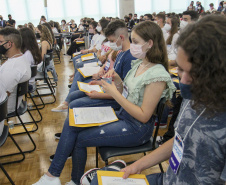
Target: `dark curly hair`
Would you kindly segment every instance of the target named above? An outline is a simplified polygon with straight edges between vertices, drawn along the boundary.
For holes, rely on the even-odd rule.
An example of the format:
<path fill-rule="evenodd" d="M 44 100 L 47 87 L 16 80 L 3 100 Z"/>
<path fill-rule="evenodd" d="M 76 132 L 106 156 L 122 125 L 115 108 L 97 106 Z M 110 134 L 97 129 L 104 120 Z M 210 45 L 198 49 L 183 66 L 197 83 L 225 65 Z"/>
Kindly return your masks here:
<path fill-rule="evenodd" d="M 206 16 L 199 21 L 187 27 L 181 34 L 177 42 L 177 46 L 182 48 L 188 56 L 188 60 L 192 65 L 190 72 L 191 77 L 193 80 L 191 89 L 193 102 L 192 106 L 196 111 L 200 111 L 201 108 L 205 107 L 208 114 L 212 113 L 211 115 L 217 112 L 224 112 L 226 109 L 226 61 L 225 63 L 226 57 L 226 17 L 219 16 L 215 15 Z"/>

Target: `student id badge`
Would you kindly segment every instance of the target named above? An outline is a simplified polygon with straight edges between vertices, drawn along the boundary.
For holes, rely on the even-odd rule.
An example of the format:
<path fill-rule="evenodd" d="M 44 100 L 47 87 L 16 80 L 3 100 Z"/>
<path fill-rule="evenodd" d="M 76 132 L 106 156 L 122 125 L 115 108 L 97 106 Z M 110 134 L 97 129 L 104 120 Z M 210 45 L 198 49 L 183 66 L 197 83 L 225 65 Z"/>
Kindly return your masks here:
<path fill-rule="evenodd" d="M 123 89 L 122 96 L 126 98 L 127 98 L 128 94 L 128 88 L 124 83 L 123 85 Z"/>
<path fill-rule="evenodd" d="M 108 71 L 110 66 L 110 60 L 108 59 L 104 68 L 104 71 Z"/>
<path fill-rule="evenodd" d="M 178 170 L 183 156 L 184 146 L 183 140 L 182 140 L 180 135 L 176 132 L 175 135 L 173 147 L 173 150 L 169 161 L 170 165 L 170 166 L 176 175 Z"/>

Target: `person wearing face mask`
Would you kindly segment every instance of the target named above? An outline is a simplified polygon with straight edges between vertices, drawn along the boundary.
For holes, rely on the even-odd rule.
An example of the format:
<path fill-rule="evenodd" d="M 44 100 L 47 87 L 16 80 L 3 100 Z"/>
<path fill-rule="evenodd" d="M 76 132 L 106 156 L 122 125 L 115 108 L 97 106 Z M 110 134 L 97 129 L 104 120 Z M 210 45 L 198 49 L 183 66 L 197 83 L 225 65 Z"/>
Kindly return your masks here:
<path fill-rule="evenodd" d="M 199 4 L 197 9 L 197 13 L 200 14 L 204 12 L 203 7 L 201 4 Z"/>
<path fill-rule="evenodd" d="M 138 20 L 137 14 L 134 14 L 134 15 L 133 19 L 135 24 L 139 23 L 139 18 Z"/>
<path fill-rule="evenodd" d="M 4 20 L 3 19 L 2 15 L 0 15 L 0 27 L 4 28 L 5 27 L 7 22 Z"/>
<path fill-rule="evenodd" d="M 61 32 L 68 32 L 69 30 L 68 25 L 66 25 L 66 21 L 64 20 L 62 20 L 61 23 Z"/>
<path fill-rule="evenodd" d="M 166 41 L 168 37 L 168 33 L 170 30 L 169 25 L 165 24 L 165 14 L 161 13 L 160 13 L 156 15 L 156 22 L 160 27 L 163 33 L 163 36 L 165 40 Z"/>
<path fill-rule="evenodd" d="M 194 1 L 191 1 L 190 5 L 187 7 L 187 11 L 193 11 L 191 10 L 195 11 Z"/>
<path fill-rule="evenodd" d="M 39 24 L 42 25 L 40 24 L 46 23 L 46 19 L 44 15 L 42 16 L 41 16 Z"/>
<path fill-rule="evenodd" d="M 175 61 L 177 53 L 176 42 L 179 36 L 178 31 L 178 25 L 179 21 L 178 17 L 174 16 L 170 16 L 167 20 L 166 23 L 169 27 L 170 28 L 168 33 L 169 33 L 168 37 L 166 41 L 168 57 L 169 61 L 169 65 L 171 66 L 175 66 L 176 65 Z"/>
<path fill-rule="evenodd" d="M 163 38 L 161 30 L 155 23 L 149 21 L 136 25 L 132 34 L 133 45 L 131 43 L 131 53 L 140 59 L 132 61 L 132 68 L 128 73 L 124 81 L 124 85 L 128 87 L 128 94 L 123 92 L 123 85 L 122 80 L 116 72 L 113 73 L 113 78 L 115 83 L 111 84 L 106 83 L 103 81 L 101 82 L 106 93 L 114 98 L 122 107 L 119 112 L 116 113 L 119 119 L 118 121 L 98 127 L 86 128 L 70 127 L 68 124 L 68 119 L 66 119 L 64 126 L 55 156 L 48 171 L 39 182 L 38 182 L 33 185 L 60 185 L 59 176 L 66 160 L 72 150 L 73 166 L 71 185 L 79 184 L 83 184 L 80 180 L 84 172 L 86 161 L 86 147 L 91 146 L 118 146 L 127 147 L 140 145 L 149 140 L 152 135 L 154 127 L 154 116 L 153 115 L 160 98 L 165 96 L 168 101 L 172 96 L 172 94 L 175 89 L 168 72 L 168 63 L 164 38 Z M 123 30 L 119 28 L 114 35 L 107 35 L 112 32 L 110 22 L 109 26 L 106 30 L 106 35 L 109 41 L 115 37 L 117 41 L 118 33 L 127 31 L 124 23 Z M 124 34 L 119 34 L 120 40 L 124 40 Z M 147 31 L 152 29 L 152 32 Z M 146 29 L 145 33 L 142 32 Z"/>
<path fill-rule="evenodd" d="M 226 97 L 225 93 L 226 89 L 225 83 L 226 77 L 226 65 L 225 61 L 226 55 L 225 50 L 226 42 L 221 39 L 226 37 L 225 30 L 226 17 L 214 16 L 206 16 L 198 22 L 190 25 L 180 36 L 177 42 L 178 48 L 177 62 L 179 69 L 178 73 L 180 77 L 181 90 L 181 94 L 184 98 L 176 124 L 176 136 L 162 145 L 154 151 L 120 171 L 125 173 L 123 177 L 125 180 L 131 174 L 139 174 L 144 170 L 154 166 L 161 162 L 168 160 L 170 165 L 165 173 L 151 174 L 146 176 L 150 185 L 225 185 L 226 179 L 226 134 L 225 136 L 226 128 L 225 122 L 226 116 Z M 97 179 L 95 176 L 90 185 L 98 185 Z M 90 170 L 87 176 L 93 174 L 95 170 Z M 104 168 L 101 170 L 106 170 L 117 171 L 109 168 Z"/>
<path fill-rule="evenodd" d="M 16 21 L 13 19 L 12 18 L 11 14 L 8 15 L 9 20 L 7 22 L 7 26 L 9 26 L 15 28 Z"/>
<path fill-rule="evenodd" d="M 222 12 L 226 12 L 226 1 L 224 2 L 223 3 L 223 7 Z"/>
<path fill-rule="evenodd" d="M 183 14 L 182 18 L 184 19 L 180 22 L 180 32 L 184 30 L 185 27 L 189 24 L 194 22 L 198 20 L 198 13 L 195 11 L 184 11 Z"/>
<path fill-rule="evenodd" d="M 26 57 L 21 51 L 22 39 L 20 34 L 19 31 L 13 28 L 5 28 L 1 30 L 0 31 L 0 54 L 5 55 L 6 58 L 7 56 L 7 60 L 0 68 L 0 81 L 3 85 L 5 89 L 4 89 L 7 93 L 9 97 L 8 102 L 8 113 L 11 113 L 15 111 L 16 99 L 17 89 L 17 85 L 20 83 L 27 81 L 31 78 L 31 73 L 30 64 Z M 22 100 L 22 97 L 18 97 L 18 104 L 19 106 Z"/>

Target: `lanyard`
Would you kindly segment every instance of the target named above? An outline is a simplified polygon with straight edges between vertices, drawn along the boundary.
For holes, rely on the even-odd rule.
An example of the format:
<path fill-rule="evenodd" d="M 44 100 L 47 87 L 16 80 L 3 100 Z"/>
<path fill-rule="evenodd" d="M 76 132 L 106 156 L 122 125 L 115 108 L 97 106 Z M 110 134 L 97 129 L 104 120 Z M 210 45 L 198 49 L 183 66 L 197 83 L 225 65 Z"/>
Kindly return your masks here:
<path fill-rule="evenodd" d="M 193 126 L 204 112 L 206 109 L 205 107 L 203 110 L 195 120 L 189 128 L 185 135 L 183 139 L 183 142 L 185 140 L 189 132 Z M 189 100 L 182 112 L 178 121 L 178 124 L 176 128 L 175 129 L 176 132 L 178 128 L 181 120 L 181 118 L 185 110 L 190 102 L 190 100 Z"/>
<path fill-rule="evenodd" d="M 121 52 L 123 53 L 117 63 L 114 68 L 114 71 L 117 67 L 119 63 L 120 65 L 120 61 L 121 59 L 124 55 L 126 51 L 125 52 Z M 118 58 L 120 56 L 116 57 Z M 117 59 L 116 59 L 116 60 L 117 60 Z"/>

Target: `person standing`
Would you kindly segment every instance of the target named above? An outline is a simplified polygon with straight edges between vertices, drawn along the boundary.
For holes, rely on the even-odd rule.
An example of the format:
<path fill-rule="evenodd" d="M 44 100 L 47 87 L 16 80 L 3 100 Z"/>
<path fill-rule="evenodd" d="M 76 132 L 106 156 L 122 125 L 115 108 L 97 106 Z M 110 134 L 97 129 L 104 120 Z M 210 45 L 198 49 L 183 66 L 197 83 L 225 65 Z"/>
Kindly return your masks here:
<path fill-rule="evenodd" d="M 8 17 L 9 20 L 7 21 L 6 25 L 11 27 L 15 28 L 16 21 L 13 19 L 12 18 L 11 14 L 9 14 Z"/>
<path fill-rule="evenodd" d="M 6 26 L 6 20 L 3 20 L 3 18 L 1 14 L 0 17 L 0 27 L 4 27 L 3 28 Z"/>

